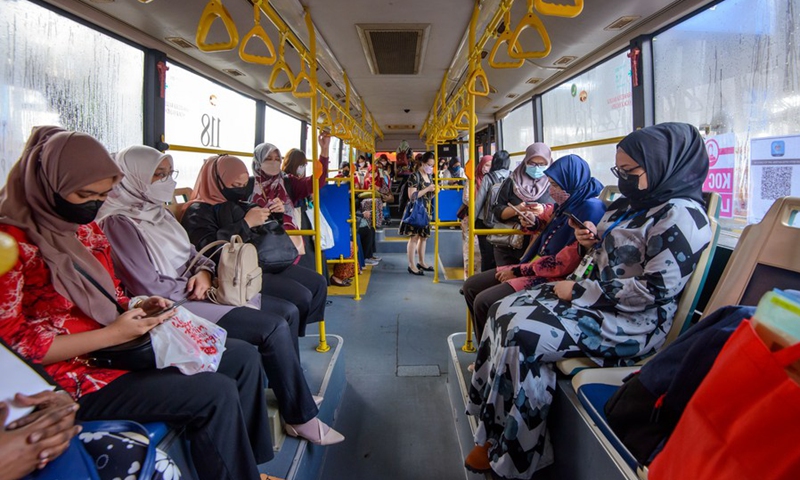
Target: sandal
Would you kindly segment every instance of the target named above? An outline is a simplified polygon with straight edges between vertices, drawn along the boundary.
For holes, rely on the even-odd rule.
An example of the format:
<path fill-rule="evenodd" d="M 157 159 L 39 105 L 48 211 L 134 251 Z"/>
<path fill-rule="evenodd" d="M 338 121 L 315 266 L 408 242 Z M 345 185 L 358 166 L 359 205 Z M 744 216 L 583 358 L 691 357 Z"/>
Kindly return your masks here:
<path fill-rule="evenodd" d="M 349 279 L 343 280 L 336 280 L 334 276 L 330 276 L 330 284 L 333 286 L 343 287 L 347 287 L 351 286 L 351 282 Z"/>

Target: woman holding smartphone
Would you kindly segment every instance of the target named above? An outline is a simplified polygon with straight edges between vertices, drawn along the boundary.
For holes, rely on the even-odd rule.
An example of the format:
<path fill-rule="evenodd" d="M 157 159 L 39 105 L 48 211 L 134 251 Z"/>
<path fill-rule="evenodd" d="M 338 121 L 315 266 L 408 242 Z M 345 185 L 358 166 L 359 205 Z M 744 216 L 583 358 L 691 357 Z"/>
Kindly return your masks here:
<path fill-rule="evenodd" d="M 409 240 L 407 246 L 408 272 L 413 275 L 423 276 L 425 271 L 433 271 L 434 267 L 426 264 L 424 259 L 427 239 L 430 235 L 430 219 L 425 227 L 415 227 L 401 222 L 399 230 L 400 235 L 408 236 Z M 432 178 L 435 163 L 434 153 L 429 151 L 423 154 L 419 161 L 415 166 L 415 172 L 407 181 L 409 204 L 413 203 L 418 198 L 422 198 L 428 212 L 430 212 L 430 204 L 435 188 Z M 418 260 L 415 266 L 415 256 Z"/>
<path fill-rule="evenodd" d="M 547 282 L 561 280 L 574 271 L 580 262 L 582 255 L 575 240 L 574 230 L 568 223 L 568 215 L 573 214 L 583 221 L 598 222 L 605 212 L 605 205 L 597 197 L 603 187 L 599 181 L 592 177 L 589 165 L 578 155 L 568 155 L 555 161 L 545 172 L 549 187 L 549 194 L 555 201 L 555 212 L 546 212 L 536 217 L 530 212 L 521 210 L 517 213 L 524 227 L 530 228 L 536 236 L 522 257 L 519 264 L 502 266 L 472 276 L 465 283 L 463 289 L 468 308 L 472 314 L 476 336 L 480 340 L 490 306 L 508 295 Z"/>

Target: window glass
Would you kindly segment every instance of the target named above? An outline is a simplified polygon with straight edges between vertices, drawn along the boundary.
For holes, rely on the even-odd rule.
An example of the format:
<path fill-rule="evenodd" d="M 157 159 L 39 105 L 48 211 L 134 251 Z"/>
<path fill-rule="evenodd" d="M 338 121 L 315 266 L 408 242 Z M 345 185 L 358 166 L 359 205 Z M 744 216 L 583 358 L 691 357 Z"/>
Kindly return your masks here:
<path fill-rule="evenodd" d="M 766 2 L 755 0 L 726 0 L 656 36 L 654 40 L 655 114 L 657 122 L 678 121 L 696 125 L 706 136 L 706 143 L 712 165 L 705 188 L 719 192 L 722 198 L 721 226 L 724 234 L 721 243 L 735 244 L 735 239 L 747 223 L 758 221 L 774 199 L 787 195 L 800 196 L 800 143 L 795 135 L 800 134 L 800 43 L 799 0 L 777 0 Z"/>
<path fill-rule="evenodd" d="M 511 112 L 502 120 L 501 126 L 503 134 L 503 149 L 510 153 L 524 152 L 528 146 L 534 142 L 533 108 L 531 102 L 527 102 L 522 105 Z M 512 168 L 524 159 L 524 154 L 512 156 Z"/>
<path fill-rule="evenodd" d="M 97 138 L 112 152 L 143 141 L 142 124 L 143 120 L 142 105 L 144 55 L 142 51 L 28 1 L 5 0 L 0 3 L 0 50 L 4 57 L 0 64 L 0 170 L 0 185 L 4 185 L 9 170 L 19 157 L 32 128 L 39 125 L 60 125 L 67 129 L 89 133 Z"/>
<path fill-rule="evenodd" d="M 574 154 L 579 156 L 585 160 L 589 165 L 591 170 L 592 176 L 597 179 L 604 185 L 617 185 L 617 178 L 611 173 L 610 168 L 615 165 L 616 148 L 616 144 L 609 144 L 596 146 L 580 148 L 574 148 L 567 150 L 556 150 L 552 152 L 552 159 L 556 160 L 569 154 Z"/>
<path fill-rule="evenodd" d="M 251 152 L 254 146 L 255 136 L 255 101 L 217 84 L 175 64 L 169 64 L 166 79 L 165 141 L 170 144 L 193 147 L 244 152 Z M 177 181 L 179 186 L 194 187 L 197 175 L 204 159 L 212 154 L 169 151 L 174 160 L 174 168 L 180 172 Z M 243 156 L 242 160 L 250 167 L 252 156 Z"/>
<path fill-rule="evenodd" d="M 625 52 L 618 55 L 546 93 L 542 97 L 544 141 L 551 146 L 556 146 L 628 135 L 632 128 L 632 90 L 630 76 L 630 61 Z"/>
<path fill-rule="evenodd" d="M 273 144 L 279 149 L 282 155 L 292 148 L 303 148 L 300 144 L 301 128 L 301 121 L 272 108 L 267 106 L 265 114 L 265 128 L 264 137 L 266 142 Z M 310 156 L 310 148 L 305 152 Z"/>

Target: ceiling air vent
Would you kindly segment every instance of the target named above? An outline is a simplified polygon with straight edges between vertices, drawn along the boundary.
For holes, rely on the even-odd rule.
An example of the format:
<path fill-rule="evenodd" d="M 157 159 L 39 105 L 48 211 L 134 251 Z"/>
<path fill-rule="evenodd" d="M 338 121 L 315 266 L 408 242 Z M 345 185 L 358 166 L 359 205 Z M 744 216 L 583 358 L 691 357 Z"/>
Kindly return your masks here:
<path fill-rule="evenodd" d="M 421 71 L 430 29 L 430 24 L 356 24 L 357 29 L 368 64 L 372 73 L 376 75 L 415 75 Z"/>
<path fill-rule="evenodd" d="M 518 94 L 514 93 L 510 93 L 505 96 L 508 98 L 513 99 L 519 96 Z"/>
<path fill-rule="evenodd" d="M 412 124 L 398 124 L 394 125 L 386 125 L 386 129 L 389 130 L 413 130 L 417 127 L 416 126 Z"/>
<path fill-rule="evenodd" d="M 270 95 L 274 93 L 271 90 L 267 89 L 261 89 L 261 92 L 265 94 Z"/>
<path fill-rule="evenodd" d="M 183 49 L 191 49 L 196 48 L 194 44 L 185 39 L 181 37 L 166 37 L 165 39 L 171 43 Z"/>
<path fill-rule="evenodd" d="M 577 59 L 577 57 L 575 56 L 563 56 L 554 62 L 554 65 L 562 66 L 570 63 Z"/>
<path fill-rule="evenodd" d="M 246 75 L 242 72 L 236 69 L 222 69 L 223 72 L 235 77 L 245 76 Z"/>
<path fill-rule="evenodd" d="M 604 28 L 604 30 L 611 31 L 616 30 L 618 31 L 623 29 L 632 23 L 641 18 L 640 16 L 622 16 Z"/>
<path fill-rule="evenodd" d="M 532 77 L 527 80 L 526 81 L 527 84 L 534 84 L 534 85 L 539 83 L 544 79 L 537 77 Z"/>

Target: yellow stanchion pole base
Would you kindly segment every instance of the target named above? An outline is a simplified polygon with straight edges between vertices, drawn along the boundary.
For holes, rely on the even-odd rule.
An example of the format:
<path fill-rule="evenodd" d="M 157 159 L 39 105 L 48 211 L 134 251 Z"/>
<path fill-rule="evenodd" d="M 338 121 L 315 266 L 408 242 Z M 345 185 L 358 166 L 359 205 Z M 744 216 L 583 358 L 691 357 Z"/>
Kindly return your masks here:
<path fill-rule="evenodd" d="M 316 348 L 315 350 L 318 352 L 323 353 L 327 352 L 330 350 L 330 346 L 325 342 L 320 342 Z"/>
<path fill-rule="evenodd" d="M 473 353 L 477 352 L 477 350 L 473 343 L 471 339 L 467 339 L 461 349 L 464 352 L 469 353 Z"/>

